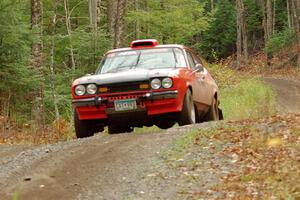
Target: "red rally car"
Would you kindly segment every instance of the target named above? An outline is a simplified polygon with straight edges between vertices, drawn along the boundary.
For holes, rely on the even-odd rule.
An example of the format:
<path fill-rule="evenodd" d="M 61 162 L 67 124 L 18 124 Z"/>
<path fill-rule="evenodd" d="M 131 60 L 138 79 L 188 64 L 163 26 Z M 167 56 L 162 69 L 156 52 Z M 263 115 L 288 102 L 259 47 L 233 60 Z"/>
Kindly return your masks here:
<path fill-rule="evenodd" d="M 138 40 L 132 42 L 130 48 L 125 48 L 112 50 L 106 53 L 94 75 L 90 75 L 82 77 L 74 81 L 72 85 L 72 103 L 74 107 L 74 117 L 76 136 L 80 138 L 92 136 L 95 133 L 103 131 L 105 126 L 108 126 L 108 132 L 111 134 L 115 133 L 130 132 L 136 127 L 151 126 L 155 125 L 163 129 L 171 128 L 175 123 L 182 125 L 192 124 L 207 121 L 223 119 L 222 111 L 219 108 L 219 92 L 217 84 L 204 66 L 200 58 L 190 49 L 181 45 L 159 45 L 157 40 L 150 40 Z"/>

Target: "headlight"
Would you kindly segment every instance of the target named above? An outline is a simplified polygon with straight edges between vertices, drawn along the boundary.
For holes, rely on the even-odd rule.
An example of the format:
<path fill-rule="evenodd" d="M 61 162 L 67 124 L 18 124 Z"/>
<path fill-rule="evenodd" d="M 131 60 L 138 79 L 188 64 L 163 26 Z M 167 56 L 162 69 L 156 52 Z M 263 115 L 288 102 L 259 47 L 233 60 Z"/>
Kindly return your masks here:
<path fill-rule="evenodd" d="M 173 86 L 173 82 L 171 78 L 165 78 L 162 80 L 162 84 L 163 88 L 166 88 L 167 89 L 172 87 Z"/>
<path fill-rule="evenodd" d="M 152 80 L 151 83 L 151 88 L 157 90 L 155 89 L 159 89 L 161 87 L 161 83 L 160 79 L 156 78 Z"/>
<path fill-rule="evenodd" d="M 85 94 L 86 90 L 85 86 L 81 85 L 79 85 L 75 87 L 75 94 L 79 96 L 81 96 Z"/>
<path fill-rule="evenodd" d="M 86 89 L 87 93 L 91 95 L 96 94 L 97 90 L 97 86 L 94 84 L 89 84 Z"/>

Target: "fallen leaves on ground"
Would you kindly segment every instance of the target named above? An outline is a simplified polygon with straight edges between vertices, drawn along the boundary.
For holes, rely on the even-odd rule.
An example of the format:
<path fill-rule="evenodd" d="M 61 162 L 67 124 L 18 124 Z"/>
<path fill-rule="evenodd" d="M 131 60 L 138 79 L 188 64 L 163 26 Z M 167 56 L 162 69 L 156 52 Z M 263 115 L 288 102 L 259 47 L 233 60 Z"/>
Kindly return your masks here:
<path fill-rule="evenodd" d="M 171 154 L 171 158 L 167 162 L 168 169 L 162 170 L 163 177 L 169 177 L 180 186 L 177 190 L 178 199 L 287 199 L 300 199 L 300 114 L 292 115 L 279 116 L 279 115 L 264 119 L 257 120 L 232 121 L 220 123 L 217 128 L 203 129 L 199 129 L 197 134 L 193 133 L 194 140 L 185 146 L 185 150 L 181 150 L 176 153 Z M 171 159 L 174 155 L 182 157 L 178 159 Z"/>

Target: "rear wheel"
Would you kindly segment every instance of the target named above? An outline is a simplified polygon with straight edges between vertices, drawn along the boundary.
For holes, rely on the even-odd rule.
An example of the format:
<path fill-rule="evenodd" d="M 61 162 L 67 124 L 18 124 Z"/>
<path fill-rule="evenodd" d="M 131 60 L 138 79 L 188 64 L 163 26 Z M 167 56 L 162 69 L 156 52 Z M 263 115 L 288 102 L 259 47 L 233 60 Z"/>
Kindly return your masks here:
<path fill-rule="evenodd" d="M 185 94 L 182 111 L 180 112 L 179 117 L 178 124 L 181 126 L 191 124 L 195 124 L 196 122 L 196 110 L 193 101 L 192 94 L 190 90 L 187 90 L 186 94 Z"/>
<path fill-rule="evenodd" d="M 111 134 L 127 133 L 133 132 L 134 130 L 134 128 L 128 126 L 116 125 L 109 125 L 108 128 L 108 133 Z"/>
<path fill-rule="evenodd" d="M 216 121 L 220 119 L 220 117 L 218 105 L 216 98 L 213 98 L 213 101 L 205 118 L 205 121 Z"/>
<path fill-rule="evenodd" d="M 95 121 L 85 120 L 80 120 L 76 111 L 74 111 L 74 121 L 75 131 L 77 138 L 82 138 L 89 137 L 94 135 L 94 133 L 98 132 L 103 131 L 103 127 L 97 126 L 97 124 Z"/>

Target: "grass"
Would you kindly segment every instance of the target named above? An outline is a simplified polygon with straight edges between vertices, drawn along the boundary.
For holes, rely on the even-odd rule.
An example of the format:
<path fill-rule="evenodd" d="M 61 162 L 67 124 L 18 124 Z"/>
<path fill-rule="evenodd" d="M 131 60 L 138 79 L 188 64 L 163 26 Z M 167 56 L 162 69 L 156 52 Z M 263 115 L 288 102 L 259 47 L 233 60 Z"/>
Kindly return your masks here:
<path fill-rule="evenodd" d="M 209 70 L 212 75 L 215 79 L 220 89 L 220 96 L 221 106 L 225 119 L 232 120 L 248 119 L 252 119 L 269 116 L 275 114 L 275 97 L 274 92 L 270 86 L 268 86 L 256 76 L 247 76 L 238 74 L 235 70 L 227 67 L 222 67 L 215 65 L 210 65 Z"/>
<path fill-rule="evenodd" d="M 221 106 L 225 119 L 235 120 L 246 119 L 250 119 L 264 117 L 272 115 L 276 113 L 275 106 L 275 96 L 273 91 L 270 87 L 266 85 L 260 80 L 256 78 L 241 80 L 238 84 L 221 89 Z"/>

